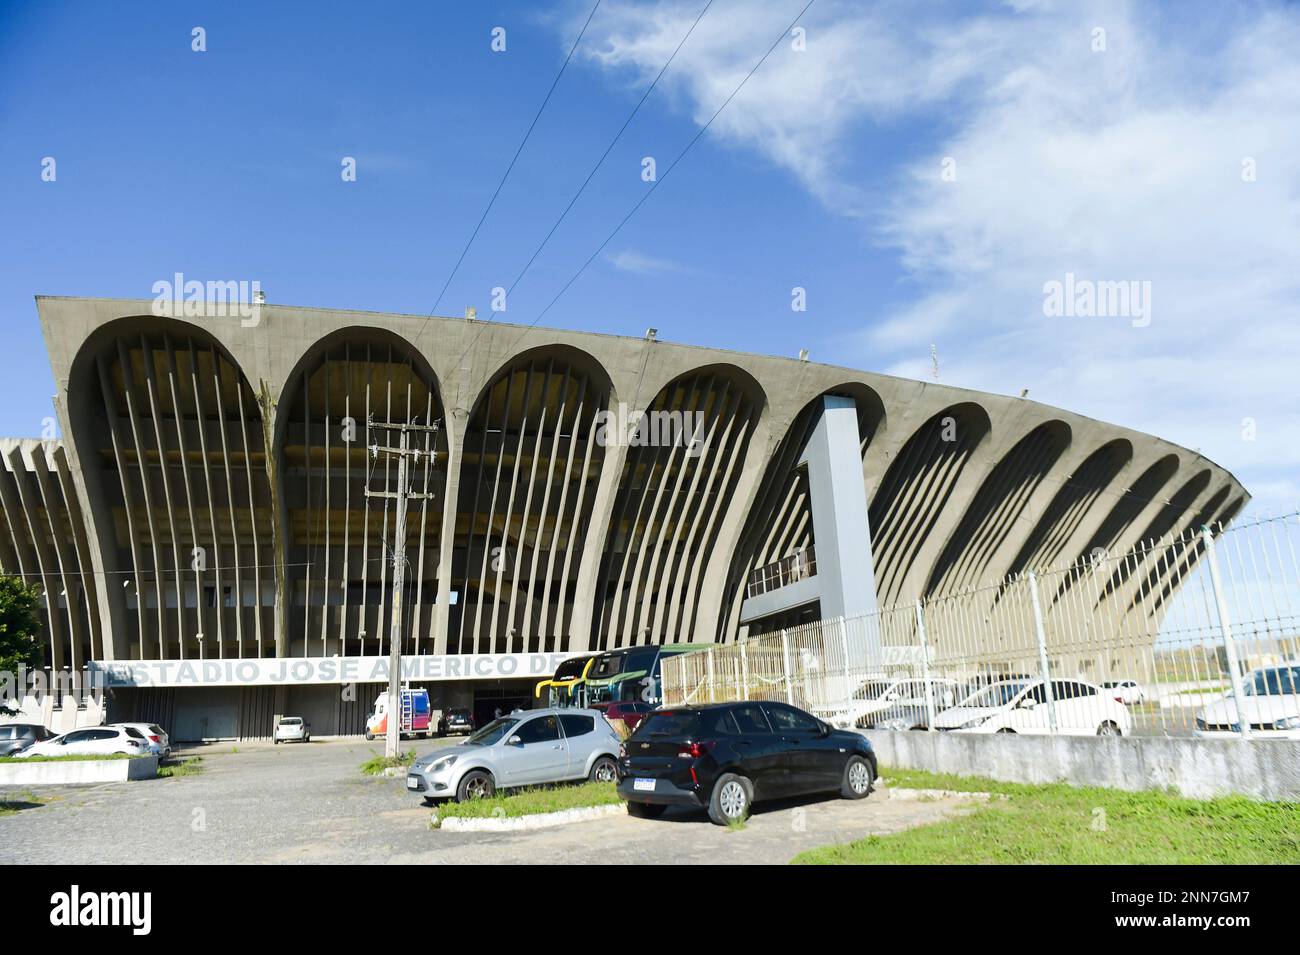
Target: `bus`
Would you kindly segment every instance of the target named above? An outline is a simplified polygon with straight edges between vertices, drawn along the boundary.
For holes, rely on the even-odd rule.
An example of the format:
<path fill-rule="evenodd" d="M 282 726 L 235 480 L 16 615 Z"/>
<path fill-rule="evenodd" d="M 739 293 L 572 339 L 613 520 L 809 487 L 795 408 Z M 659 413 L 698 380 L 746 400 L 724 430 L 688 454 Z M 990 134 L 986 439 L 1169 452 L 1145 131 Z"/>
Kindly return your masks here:
<path fill-rule="evenodd" d="M 591 654 L 569 658 L 561 662 L 553 676 L 536 684 L 534 698 L 541 700 L 545 694 L 546 706 L 558 708 L 583 707 L 587 705 L 585 682 L 588 673 L 599 655 Z"/>
<path fill-rule="evenodd" d="M 662 700 L 661 666 L 663 659 L 674 655 L 708 649 L 715 645 L 710 643 L 675 643 L 659 646 L 642 646 L 623 648 L 599 654 L 585 672 L 584 687 L 587 706 L 616 702 L 642 701 L 657 706 Z"/>

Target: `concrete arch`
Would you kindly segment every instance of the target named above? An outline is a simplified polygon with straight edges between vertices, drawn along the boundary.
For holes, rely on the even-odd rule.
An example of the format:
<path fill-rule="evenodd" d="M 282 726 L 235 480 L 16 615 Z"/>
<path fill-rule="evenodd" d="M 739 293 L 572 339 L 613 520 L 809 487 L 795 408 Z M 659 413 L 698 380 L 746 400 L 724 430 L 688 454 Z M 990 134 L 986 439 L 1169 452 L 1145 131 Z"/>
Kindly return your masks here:
<path fill-rule="evenodd" d="M 236 360 L 208 329 L 180 319 L 139 314 L 106 323 L 87 336 L 71 364 L 67 413 L 70 439 L 81 468 L 99 567 L 106 577 L 100 616 L 114 632 L 114 657 L 182 659 L 208 655 L 257 656 L 274 654 L 273 503 L 267 479 L 263 409 Z"/>
<path fill-rule="evenodd" d="M 740 525 L 737 497 L 752 495 L 760 466 L 754 458 L 767 454 L 765 447 L 751 447 L 761 437 L 760 422 L 767 408 L 767 395 L 753 375 L 735 365 L 720 363 L 695 367 L 666 382 L 648 404 L 622 454 L 623 459 L 603 547 L 592 622 L 592 640 L 612 647 L 687 640 L 700 628 L 714 629 L 718 599 L 702 611 L 701 588 L 708 575 L 725 573 L 725 563 Z M 680 422 L 666 437 L 661 422 Z"/>
<path fill-rule="evenodd" d="M 1071 443 L 1071 428 L 1062 421 L 1054 419 L 1034 427 L 992 467 L 969 503 L 931 570 L 923 593 L 926 598 L 974 588 L 989 581 L 990 576 L 1003 577 L 996 559 L 1025 512 L 1030 499 Z"/>
<path fill-rule="evenodd" d="M 746 516 L 744 527 L 729 567 L 723 606 L 719 621 L 719 639 L 737 631 L 747 578 L 753 570 L 815 545 L 806 469 L 799 467 L 799 461 L 817 422 L 823 396 L 839 396 L 853 399 L 858 409 L 859 452 L 864 462 L 873 438 L 884 432 L 886 415 L 884 403 L 875 390 L 860 382 L 846 382 L 827 389 L 807 402 L 790 423 L 765 468 L 755 499 Z"/>
<path fill-rule="evenodd" d="M 392 500 L 368 497 L 366 492 L 395 490 L 396 462 L 391 456 L 371 460 L 366 443 L 396 444 L 397 432 L 376 431 L 367 435 L 367 421 L 429 424 L 444 418 L 439 383 L 430 365 L 406 338 L 386 329 L 358 325 L 337 329 L 314 342 L 296 362 L 276 401 L 273 479 L 281 522 L 278 590 L 283 611 L 282 625 L 290 656 L 384 654 L 391 631 L 390 569 L 386 550 L 398 532 Z M 438 433 L 412 432 L 412 445 L 425 453 L 411 462 L 410 489 L 423 496 L 411 502 L 405 532 L 409 582 L 402 620 L 403 653 L 425 653 L 432 646 L 443 556 L 440 538 L 449 436 L 445 420 Z"/>
<path fill-rule="evenodd" d="M 575 597 L 607 450 L 603 436 L 614 390 L 605 368 L 591 354 L 564 344 L 525 349 L 501 366 L 476 399 L 466 421 L 458 474 L 453 575 L 460 600 L 449 618 L 449 645 L 459 652 L 566 651 L 572 646 L 575 623 Z"/>
<path fill-rule="evenodd" d="M 921 554 L 927 538 L 934 533 L 942 513 L 977 448 L 991 434 L 992 424 L 985 408 L 971 401 L 941 409 L 912 433 L 891 464 L 869 506 L 869 520 L 872 531 L 877 592 L 880 605 L 886 607 L 918 595 L 904 593 L 904 582 Z"/>

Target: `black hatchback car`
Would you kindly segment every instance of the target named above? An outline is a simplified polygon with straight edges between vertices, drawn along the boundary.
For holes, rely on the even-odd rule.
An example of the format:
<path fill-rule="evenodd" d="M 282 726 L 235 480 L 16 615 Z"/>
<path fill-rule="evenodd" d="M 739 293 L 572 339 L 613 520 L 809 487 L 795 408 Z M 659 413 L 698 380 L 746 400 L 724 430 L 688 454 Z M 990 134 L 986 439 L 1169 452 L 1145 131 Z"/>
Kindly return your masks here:
<path fill-rule="evenodd" d="M 623 745 L 619 766 L 618 791 L 633 816 L 657 818 L 669 804 L 706 809 L 712 821 L 721 825 L 744 819 L 755 801 L 837 790 L 844 798 L 859 799 L 867 796 L 877 775 L 877 759 L 868 741 L 861 734 L 836 730 L 801 709 L 782 703 L 749 701 L 664 709 L 649 713 Z"/>

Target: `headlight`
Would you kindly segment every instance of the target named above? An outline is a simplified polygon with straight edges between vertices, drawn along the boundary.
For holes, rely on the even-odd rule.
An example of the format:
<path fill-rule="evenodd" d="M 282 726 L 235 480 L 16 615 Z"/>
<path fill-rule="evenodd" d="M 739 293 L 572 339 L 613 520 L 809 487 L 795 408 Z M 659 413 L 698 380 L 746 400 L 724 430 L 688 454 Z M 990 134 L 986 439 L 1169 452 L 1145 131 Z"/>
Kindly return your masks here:
<path fill-rule="evenodd" d="M 973 719 L 962 724 L 957 728 L 962 729 L 968 729 L 977 727 L 987 722 L 992 717 L 986 716 Z"/>
<path fill-rule="evenodd" d="M 1278 730 L 1283 730 L 1300 729 L 1300 716 L 1278 718 L 1274 723 L 1274 728 Z"/>
<path fill-rule="evenodd" d="M 437 760 L 429 765 L 429 771 L 435 773 L 440 772 L 448 768 L 455 763 L 458 757 L 454 754 Z"/>

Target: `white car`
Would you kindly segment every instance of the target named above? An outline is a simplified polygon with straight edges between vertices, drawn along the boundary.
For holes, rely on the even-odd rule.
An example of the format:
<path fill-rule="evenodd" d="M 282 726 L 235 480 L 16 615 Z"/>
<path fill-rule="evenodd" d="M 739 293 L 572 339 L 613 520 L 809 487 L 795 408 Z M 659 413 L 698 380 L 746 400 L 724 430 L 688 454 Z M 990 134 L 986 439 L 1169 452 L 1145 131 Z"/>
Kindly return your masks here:
<path fill-rule="evenodd" d="M 16 755 L 20 758 L 36 756 L 93 755 L 125 754 L 134 756 L 151 754 L 149 743 L 139 730 L 129 726 L 103 726 L 76 730 L 33 745 Z"/>
<path fill-rule="evenodd" d="M 171 749 L 168 735 L 159 725 L 150 723 L 128 722 L 130 723 L 115 723 L 111 726 L 122 727 L 131 727 L 139 731 L 145 738 L 151 752 L 163 759 L 171 754 Z"/>
<path fill-rule="evenodd" d="M 1042 735 L 1051 733 L 1051 709 L 1055 709 L 1057 732 L 1062 735 L 1128 736 L 1132 729 L 1131 719 L 1125 706 L 1095 684 L 1079 680 L 1051 680 L 1053 704 L 1048 706 L 1045 681 L 1006 680 L 994 683 L 972 694 L 953 708 L 940 713 L 936 719 L 936 729 L 980 733 L 1013 733 Z"/>
<path fill-rule="evenodd" d="M 925 728 L 927 724 L 927 703 L 926 682 L 922 679 L 873 680 L 860 687 L 854 694 L 854 699 L 862 701 L 862 707 L 857 710 L 856 725 L 869 728 L 904 729 Z M 961 694 L 955 680 L 931 677 L 930 684 L 934 710 L 938 713 L 956 704 Z"/>
<path fill-rule="evenodd" d="M 1288 661 L 1279 665 L 1255 669 L 1245 677 L 1241 694 L 1230 694 L 1198 711 L 1196 718 L 1196 736 L 1213 738 L 1239 737 L 1239 722 L 1238 699 L 1242 712 L 1248 718 L 1252 734 L 1257 737 L 1275 739 L 1300 739 L 1300 661 Z"/>
<path fill-rule="evenodd" d="M 281 717 L 275 728 L 274 735 L 274 743 L 295 741 L 300 742 L 310 742 L 311 725 L 300 717 L 287 717 Z"/>
<path fill-rule="evenodd" d="M 1146 701 L 1146 695 L 1144 687 L 1136 681 L 1131 679 L 1123 679 L 1121 680 L 1105 682 L 1101 684 L 1103 690 L 1110 691 L 1116 700 L 1126 705 L 1140 705 Z"/>

